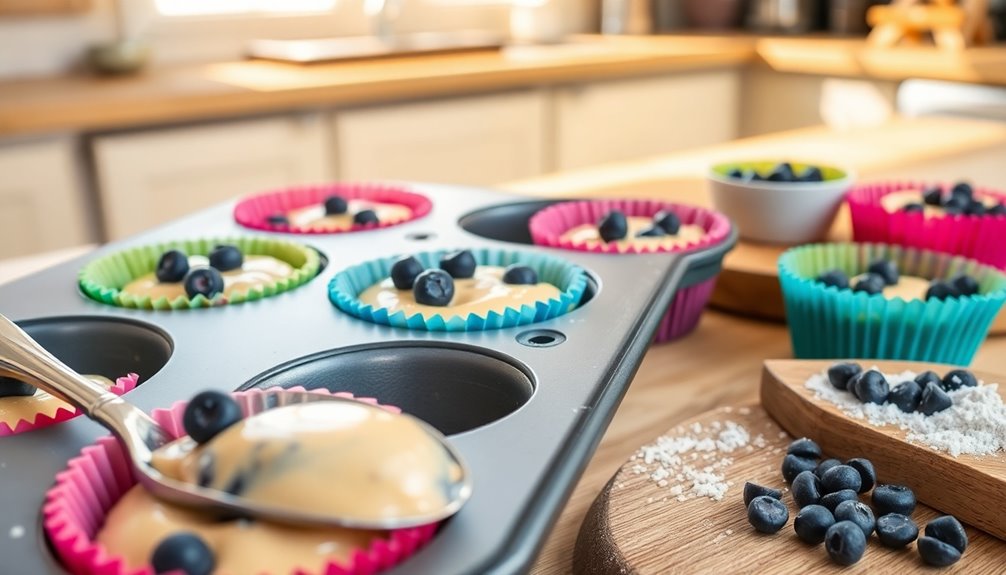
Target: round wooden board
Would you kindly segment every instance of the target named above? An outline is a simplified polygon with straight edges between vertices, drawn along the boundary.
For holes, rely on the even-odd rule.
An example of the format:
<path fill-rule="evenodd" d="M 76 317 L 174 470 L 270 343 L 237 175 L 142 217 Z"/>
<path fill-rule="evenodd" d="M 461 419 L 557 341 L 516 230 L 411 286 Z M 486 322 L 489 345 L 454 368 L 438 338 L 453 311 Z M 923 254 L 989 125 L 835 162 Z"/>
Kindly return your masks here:
<path fill-rule="evenodd" d="M 882 547 L 873 535 L 862 561 L 850 567 L 841 567 L 831 562 L 822 545 L 809 546 L 797 539 L 791 525 L 796 510 L 788 491 L 782 498 L 790 509 L 790 521 L 778 534 L 760 535 L 748 524 L 741 494 L 745 480 L 780 489 L 785 486 L 780 473 L 780 463 L 792 439 L 759 406 L 727 407 L 702 414 L 666 432 L 675 436 L 696 423 L 705 426 L 732 421 L 746 428 L 752 439 L 760 433 L 766 442 L 750 451 L 742 447 L 728 454 L 734 461 L 721 471 L 732 484 L 721 501 L 697 497 L 680 502 L 668 492 L 671 486 L 660 487 L 647 473 L 635 473 L 636 460 L 625 462 L 594 501 L 581 527 L 574 552 L 573 571 L 579 574 L 639 573 L 644 574 L 693 573 L 755 573 L 790 574 L 827 573 L 860 574 L 916 572 L 924 568 L 913 544 L 899 552 Z M 926 570 L 947 574 L 982 573 L 1002 573 L 1006 562 L 1006 543 L 967 526 L 970 543 L 962 559 L 951 568 Z M 938 513 L 920 504 L 912 516 L 921 528 Z M 883 464 L 876 461 L 881 481 L 884 473 Z"/>

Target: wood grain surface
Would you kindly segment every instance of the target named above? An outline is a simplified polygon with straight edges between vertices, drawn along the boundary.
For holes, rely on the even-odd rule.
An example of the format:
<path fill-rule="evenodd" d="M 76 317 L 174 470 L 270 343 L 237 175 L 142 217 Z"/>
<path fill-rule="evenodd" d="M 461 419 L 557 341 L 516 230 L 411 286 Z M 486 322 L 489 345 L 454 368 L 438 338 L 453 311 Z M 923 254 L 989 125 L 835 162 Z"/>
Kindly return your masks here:
<path fill-rule="evenodd" d="M 779 469 L 790 437 L 758 406 L 720 408 L 687 420 L 666 432 L 672 436 L 695 423 L 707 426 L 715 422 L 732 421 L 744 426 L 752 436 L 762 434 L 767 444 L 750 452 L 742 448 L 730 454 L 734 462 L 725 468 L 724 476 L 734 483 L 720 502 L 705 497 L 678 501 L 647 475 L 633 472 L 634 460 L 625 463 L 598 496 L 582 525 L 573 560 L 573 573 L 596 575 L 618 573 L 661 574 L 690 573 L 757 573 L 790 574 L 827 573 L 862 574 L 915 572 L 925 568 L 912 544 L 905 550 L 895 551 L 885 548 L 872 536 L 862 560 L 855 565 L 843 568 L 831 562 L 822 545 L 804 545 L 796 536 L 791 526 L 797 510 L 788 491 L 782 496 L 790 511 L 790 518 L 785 527 L 773 536 L 757 533 L 748 523 L 741 495 L 745 480 L 780 489 L 786 487 Z M 969 545 L 960 563 L 937 572 L 949 574 L 978 573 L 1001 573 L 1006 563 L 1006 543 L 968 526 Z M 938 512 L 920 505 L 912 516 L 921 527 Z M 885 478 L 888 466 L 875 459 L 880 477 Z"/>
<path fill-rule="evenodd" d="M 834 362 L 827 360 L 782 360 L 765 362 L 760 393 L 762 407 L 790 434 L 814 438 L 828 452 L 841 459 L 861 456 L 884 464 L 882 477 L 885 482 L 909 485 L 914 489 L 918 500 L 969 523 L 1001 539 L 1006 539 L 1006 516 L 998 505 L 989 505 L 1006 494 L 1006 454 L 984 456 L 962 455 L 955 457 L 905 440 L 905 432 L 892 425 L 876 427 L 863 420 L 849 417 L 833 404 L 825 400 L 815 398 L 815 393 L 804 385 L 811 375 L 824 371 Z M 860 362 L 866 368 L 874 364 L 884 373 L 935 371 L 941 376 L 954 367 L 940 364 L 865 360 Z M 975 376 L 987 383 L 1006 382 L 1002 375 L 976 371 Z"/>

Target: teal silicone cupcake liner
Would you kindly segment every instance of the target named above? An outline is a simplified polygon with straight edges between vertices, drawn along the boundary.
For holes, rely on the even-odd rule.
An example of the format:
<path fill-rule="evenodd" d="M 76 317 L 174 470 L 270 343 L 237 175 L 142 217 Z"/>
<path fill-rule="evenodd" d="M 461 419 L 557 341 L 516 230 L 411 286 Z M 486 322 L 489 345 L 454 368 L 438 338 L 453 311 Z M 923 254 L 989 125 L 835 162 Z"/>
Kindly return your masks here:
<path fill-rule="evenodd" d="M 337 308 L 357 318 L 374 323 L 407 329 L 433 331 L 477 331 L 512 327 L 544 321 L 560 316 L 576 308 L 588 285 L 588 276 L 584 269 L 563 259 L 549 255 L 483 248 L 471 250 L 478 265 L 498 266 L 503 267 L 516 263 L 529 266 L 537 272 L 540 281 L 552 284 L 561 291 L 558 297 L 517 308 L 507 307 L 500 313 L 492 311 L 484 316 L 478 314 L 423 317 L 419 312 L 408 317 L 402 310 L 390 315 L 386 308 L 378 308 L 360 301 L 358 295 L 371 286 L 387 278 L 397 256 L 370 261 L 350 267 L 336 274 L 329 284 L 329 298 Z M 427 268 L 438 268 L 440 259 L 448 250 L 412 254 Z"/>
<path fill-rule="evenodd" d="M 900 359 L 968 365 L 988 332 L 990 326 L 1006 300 L 1006 275 L 993 268 L 965 258 L 934 252 L 884 244 L 838 243 L 806 245 L 788 250 L 779 259 L 778 266 L 794 354 L 798 358 Z M 947 279 L 963 272 L 972 276 L 979 282 L 979 295 L 925 301 L 918 299 L 908 301 L 828 286 L 814 279 L 821 273 L 831 269 L 840 269 L 850 277 L 865 272 L 871 262 L 883 258 L 895 262 L 901 274 L 929 279 Z"/>
<path fill-rule="evenodd" d="M 117 307 L 159 310 L 172 310 L 209 307 L 258 300 L 291 290 L 314 278 L 319 272 L 321 263 L 319 254 L 313 249 L 294 242 L 254 236 L 223 238 L 207 238 L 173 241 L 133 248 L 110 254 L 88 263 L 80 272 L 79 283 L 82 292 L 92 299 Z M 194 298 L 180 296 L 172 300 L 163 297 L 156 299 L 124 293 L 121 289 L 128 283 L 155 270 L 159 258 L 167 250 L 178 249 L 189 255 L 208 255 L 213 248 L 221 244 L 236 245 L 244 254 L 271 256 L 292 266 L 295 270 L 289 277 L 270 284 L 232 293 L 228 296 L 219 294 L 210 299 L 200 294 Z"/>

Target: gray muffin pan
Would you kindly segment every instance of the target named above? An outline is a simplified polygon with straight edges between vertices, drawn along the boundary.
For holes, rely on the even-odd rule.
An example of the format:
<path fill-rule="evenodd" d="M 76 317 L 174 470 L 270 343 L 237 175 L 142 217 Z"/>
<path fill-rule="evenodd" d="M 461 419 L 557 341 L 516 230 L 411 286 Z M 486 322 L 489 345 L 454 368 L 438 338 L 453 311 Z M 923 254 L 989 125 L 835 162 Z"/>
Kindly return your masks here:
<path fill-rule="evenodd" d="M 588 269 L 592 279 L 586 302 L 576 310 L 547 322 L 508 329 L 467 333 L 419 332 L 370 324 L 338 311 L 327 299 L 327 285 L 335 271 L 372 258 L 445 248 L 488 247 L 534 250 L 526 229 L 528 216 L 551 202 L 528 200 L 480 189 L 416 184 L 433 202 L 433 212 L 422 219 L 382 230 L 346 234 L 286 236 L 313 246 L 328 257 L 328 266 L 313 281 L 288 293 L 254 302 L 211 309 L 160 312 L 122 309 L 89 300 L 77 288 L 77 273 L 87 261 L 126 247 L 173 239 L 259 233 L 239 227 L 231 218 L 233 203 L 221 205 L 0 287 L 0 312 L 15 320 L 75 370 L 114 377 L 135 370 L 141 384 L 127 398 L 148 411 L 187 398 L 206 388 L 225 390 L 300 385 L 373 397 L 420 417 L 445 432 L 467 460 L 473 473 L 474 495 L 465 507 L 445 524 L 429 544 L 389 574 L 513 573 L 527 571 L 618 406 L 676 289 L 699 282 L 718 273 L 722 257 L 736 241 L 736 233 L 719 245 L 687 256 L 659 255 L 616 256 L 549 250 Z M 0 439 L 0 572 L 53 575 L 64 572 L 49 549 L 40 522 L 44 494 L 68 460 L 106 431 L 83 417 L 51 427 Z"/>

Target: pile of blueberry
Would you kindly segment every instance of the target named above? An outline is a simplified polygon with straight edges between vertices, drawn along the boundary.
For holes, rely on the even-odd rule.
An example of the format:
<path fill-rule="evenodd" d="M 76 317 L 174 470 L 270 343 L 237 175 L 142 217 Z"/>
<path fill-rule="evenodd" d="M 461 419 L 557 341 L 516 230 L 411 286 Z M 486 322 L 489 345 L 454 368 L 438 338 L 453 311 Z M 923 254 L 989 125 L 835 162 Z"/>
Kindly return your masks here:
<path fill-rule="evenodd" d="M 412 290 L 416 302 L 425 305 L 443 307 L 451 304 L 455 291 L 454 279 L 468 279 L 474 276 L 477 264 L 471 250 L 461 250 L 448 253 L 442 256 L 439 263 L 439 269 L 425 269 L 422 263 L 413 256 L 403 256 L 396 260 L 391 268 L 390 276 L 395 287 L 400 290 Z M 536 271 L 528 266 L 512 264 L 505 268 L 502 278 L 503 283 L 514 285 L 533 285 L 539 283 Z"/>
<path fill-rule="evenodd" d="M 940 207 L 948 215 L 974 215 L 978 216 L 989 215 L 1006 215 L 1006 205 L 1000 202 L 991 207 L 987 207 L 981 200 L 975 198 L 972 186 L 966 182 L 958 182 L 946 193 L 938 186 L 927 189 L 923 193 L 923 200 L 925 205 Z M 924 212 L 925 206 L 921 203 L 909 203 L 902 207 L 903 212 Z"/>
<path fill-rule="evenodd" d="M 623 212 L 613 209 L 600 219 L 598 226 L 598 232 L 601 239 L 605 242 L 615 241 L 624 239 L 628 234 L 628 225 L 627 218 Z M 680 229 L 681 223 L 680 219 L 675 213 L 661 210 L 652 217 L 652 225 L 648 228 L 637 233 L 635 237 L 660 237 L 668 235 L 676 235 Z"/>
<path fill-rule="evenodd" d="M 776 165 L 764 176 L 757 171 L 749 168 L 743 170 L 737 167 L 730 169 L 727 173 L 728 177 L 741 180 L 745 182 L 758 181 L 783 182 L 821 182 L 824 180 L 822 170 L 816 166 L 807 166 L 800 174 L 796 174 L 792 164 L 788 162 L 783 162 Z"/>
<path fill-rule="evenodd" d="M 833 269 L 827 270 L 818 275 L 816 280 L 828 286 L 840 289 L 847 289 L 851 287 L 854 292 L 864 292 L 871 295 L 882 293 L 885 287 L 895 285 L 899 282 L 900 274 L 894 262 L 883 259 L 877 259 L 870 264 L 866 273 L 851 279 L 841 269 Z M 946 280 L 935 279 L 931 281 L 925 295 L 926 300 L 932 299 L 943 300 L 949 297 L 973 296 L 979 293 L 979 286 L 977 281 L 974 277 L 964 274 L 960 274 Z"/>
<path fill-rule="evenodd" d="M 201 295 L 210 298 L 224 291 L 225 285 L 221 273 L 241 268 L 244 261 L 244 256 L 240 249 L 232 245 L 216 245 L 209 254 L 209 266 L 190 267 L 188 257 L 185 253 L 177 249 L 170 250 L 162 254 L 158 261 L 155 274 L 160 283 L 173 283 L 184 282 L 184 288 L 189 299 Z"/>
<path fill-rule="evenodd" d="M 918 411 L 928 416 L 952 407 L 952 400 L 947 393 L 965 387 L 974 387 L 978 385 L 977 378 L 970 371 L 959 369 L 949 371 L 942 378 L 933 371 L 925 371 L 910 381 L 903 382 L 891 388 L 883 374 L 875 370 L 864 371 L 858 363 L 837 363 L 830 367 L 827 373 L 829 381 L 835 388 L 848 391 L 863 402 L 881 405 L 888 402 L 894 404 L 903 412 L 910 413 Z"/>
<path fill-rule="evenodd" d="M 791 486 L 792 499 L 800 509 L 793 523 L 797 538 L 810 545 L 823 544 L 831 560 L 841 565 L 851 565 L 859 561 L 865 552 L 868 538 L 875 530 L 880 544 L 893 549 L 901 549 L 917 539 L 917 548 L 923 563 L 934 566 L 949 566 L 959 561 L 968 543 L 966 532 L 958 520 L 952 516 L 943 516 L 933 520 L 926 526 L 925 535 L 919 539 L 919 529 L 911 517 L 916 505 L 915 495 L 908 486 L 877 484 L 877 476 L 873 464 L 865 458 L 851 459 L 843 464 L 837 459 L 822 459 L 822 449 L 809 438 L 800 438 L 790 445 L 782 464 L 782 475 Z M 775 534 L 789 521 L 789 510 L 781 500 L 782 494 L 780 490 L 745 482 L 743 496 L 749 522 L 760 533 Z M 872 508 L 858 499 L 859 495 L 871 492 Z"/>
<path fill-rule="evenodd" d="M 337 195 L 331 195 L 326 198 L 324 202 L 325 216 L 346 214 L 348 210 L 348 203 L 346 199 Z M 379 224 L 379 219 L 375 211 L 371 209 L 364 209 L 353 214 L 353 223 L 356 225 L 364 225 Z M 270 214 L 267 218 L 267 222 L 271 225 L 279 227 L 290 226 L 289 218 L 283 213 Z"/>

